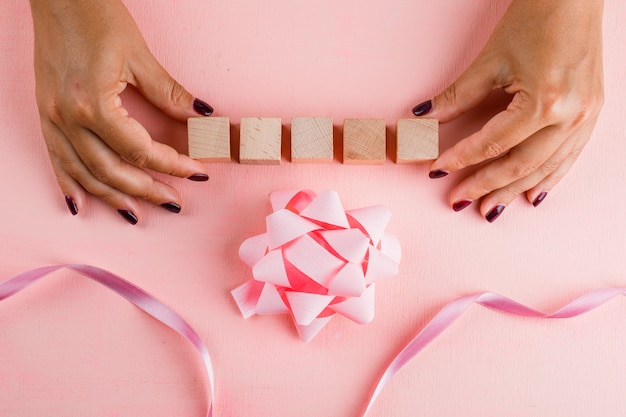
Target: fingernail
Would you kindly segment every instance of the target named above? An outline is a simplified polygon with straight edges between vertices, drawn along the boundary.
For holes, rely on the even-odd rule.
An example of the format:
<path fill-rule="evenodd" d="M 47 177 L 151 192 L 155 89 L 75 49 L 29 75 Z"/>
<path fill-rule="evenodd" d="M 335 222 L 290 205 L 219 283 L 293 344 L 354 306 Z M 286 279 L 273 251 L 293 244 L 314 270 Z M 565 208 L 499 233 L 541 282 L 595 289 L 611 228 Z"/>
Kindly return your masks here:
<path fill-rule="evenodd" d="M 546 197 L 547 196 L 547 192 L 541 192 L 532 203 L 533 206 L 536 207 L 542 203 Z"/>
<path fill-rule="evenodd" d="M 65 195 L 65 201 L 68 208 L 72 215 L 74 215 L 74 216 L 78 214 L 78 209 L 75 200 L 69 195 Z"/>
<path fill-rule="evenodd" d="M 123 218 L 129 223 L 133 225 L 137 224 L 138 220 L 136 216 L 132 211 L 124 209 L 120 209 L 116 211 L 120 214 L 120 216 Z"/>
<path fill-rule="evenodd" d="M 471 200 L 463 199 L 465 200 L 460 200 L 454 203 L 453 206 L 453 210 L 456 212 L 458 212 L 464 209 L 469 206 L 472 202 L 472 200 Z"/>
<path fill-rule="evenodd" d="M 188 180 L 195 181 L 199 182 L 208 181 L 209 177 L 208 175 L 200 173 L 198 173 L 192 175 L 187 178 Z"/>
<path fill-rule="evenodd" d="M 168 211 L 172 212 L 173 213 L 180 213 L 181 209 L 181 206 L 178 204 L 171 202 L 167 202 L 169 203 L 165 203 L 161 204 L 161 207 Z"/>
<path fill-rule="evenodd" d="M 486 219 L 489 223 L 493 223 L 502 213 L 504 211 L 505 207 L 504 205 L 497 205 L 497 206 L 490 210 L 485 217 Z"/>
<path fill-rule="evenodd" d="M 201 100 L 196 98 L 193 103 L 193 107 L 196 112 L 201 115 L 206 116 L 210 116 L 214 111 L 214 110 L 210 105 L 205 102 Z"/>
<path fill-rule="evenodd" d="M 437 179 L 442 178 L 448 175 L 449 173 L 448 171 L 442 170 L 434 170 L 429 173 L 429 177 L 432 179 Z"/>
<path fill-rule="evenodd" d="M 426 101 L 421 103 L 416 106 L 412 109 L 413 114 L 416 116 L 422 116 L 427 114 L 431 112 L 432 110 L 433 105 L 432 100 L 428 100 Z"/>

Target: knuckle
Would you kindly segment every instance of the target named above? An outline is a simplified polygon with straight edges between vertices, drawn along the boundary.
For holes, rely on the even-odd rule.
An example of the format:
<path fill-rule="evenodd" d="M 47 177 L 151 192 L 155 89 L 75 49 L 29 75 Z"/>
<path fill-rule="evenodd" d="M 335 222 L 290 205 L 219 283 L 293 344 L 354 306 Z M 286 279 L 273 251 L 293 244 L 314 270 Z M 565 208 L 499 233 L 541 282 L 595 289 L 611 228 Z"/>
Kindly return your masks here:
<path fill-rule="evenodd" d="M 175 80 L 171 79 L 169 89 L 169 98 L 171 103 L 175 105 L 180 105 L 184 103 L 187 96 L 187 91 Z"/>
<path fill-rule="evenodd" d="M 167 166 L 164 173 L 171 176 L 181 176 L 184 170 L 181 168 L 185 166 L 181 155 L 174 151 L 172 154 L 172 163 Z"/>
<path fill-rule="evenodd" d="M 495 187 L 493 187 L 490 183 L 481 182 L 474 184 L 474 186 L 471 194 L 475 197 L 474 199 L 487 195 L 494 191 Z"/>
<path fill-rule="evenodd" d="M 57 149 L 54 143 L 51 141 L 46 140 L 45 142 L 47 151 L 51 158 L 52 157 L 57 157 Z"/>
<path fill-rule="evenodd" d="M 523 178 L 527 177 L 535 172 L 538 168 L 538 164 L 533 161 L 521 161 L 513 166 L 512 171 L 512 176 L 516 179 Z"/>
<path fill-rule="evenodd" d="M 151 201 L 153 194 L 150 189 L 142 187 L 137 190 L 134 194 L 134 196 L 142 200 Z"/>
<path fill-rule="evenodd" d="M 550 125 L 563 120 L 567 117 L 568 108 L 567 101 L 567 94 L 563 94 L 569 89 L 564 85 L 564 81 L 553 77 L 547 76 L 548 77 L 541 86 L 540 90 L 532 93 L 528 93 L 524 95 L 524 106 L 531 109 L 534 119 L 539 121 L 544 126 Z"/>
<path fill-rule="evenodd" d="M 68 175 L 69 175 L 76 179 L 81 186 L 89 193 L 99 198 L 104 200 L 107 193 L 110 194 L 108 187 L 103 186 L 103 185 L 89 179 L 82 181 L 79 178 L 72 176 L 68 170 Z"/>
<path fill-rule="evenodd" d="M 56 126 L 60 126 L 64 125 L 65 120 L 64 113 L 60 105 L 55 101 L 45 104 L 40 107 L 40 113 L 45 114 L 50 121 Z"/>
<path fill-rule="evenodd" d="M 138 197 L 143 200 L 150 201 L 154 201 L 158 200 L 152 187 L 143 187 L 137 197 Z"/>
<path fill-rule="evenodd" d="M 84 88 L 72 87 L 67 89 L 65 93 L 56 97 L 54 104 L 55 112 L 62 118 L 70 118 L 86 124 L 94 121 L 98 106 L 98 98 L 88 93 Z"/>
<path fill-rule="evenodd" d="M 548 88 L 534 104 L 535 108 L 536 118 L 541 121 L 543 125 L 548 125 L 552 124 L 563 117 L 562 100 L 561 95 L 554 91 L 554 89 Z"/>
<path fill-rule="evenodd" d="M 73 157 L 64 153 L 60 153 L 56 154 L 51 153 L 50 155 L 54 158 L 59 167 L 66 171 L 69 176 L 76 178 L 82 173 L 81 168 L 82 164 L 77 160 Z"/>
<path fill-rule="evenodd" d="M 591 100 L 581 101 L 573 105 L 569 117 L 569 125 L 574 128 L 580 126 L 591 119 L 597 117 L 601 108 L 601 105 L 598 105 L 596 99 L 589 99 Z"/>
<path fill-rule="evenodd" d="M 76 122 L 84 126 L 92 126 L 96 123 L 98 111 L 97 110 L 98 106 L 90 101 L 79 97 L 74 97 L 71 99 L 56 101 L 48 107 L 48 113 L 51 121 L 57 125 L 66 125 Z"/>
<path fill-rule="evenodd" d="M 132 149 L 126 153 L 125 158 L 128 162 L 138 167 L 144 167 L 150 159 L 150 152 L 149 148 L 145 147 L 139 147 L 141 148 Z"/>
<path fill-rule="evenodd" d="M 77 163 L 71 162 L 61 160 L 60 163 L 66 173 L 69 177 L 77 179 L 81 177 L 82 172 Z"/>
<path fill-rule="evenodd" d="M 469 164 L 458 152 L 455 157 L 450 159 L 447 163 L 447 166 L 449 170 L 454 171 L 459 171 L 467 167 Z"/>
<path fill-rule="evenodd" d="M 442 96 L 445 102 L 452 107 L 455 107 L 457 102 L 457 90 L 456 83 L 453 83 L 447 87 L 442 93 Z"/>
<path fill-rule="evenodd" d="M 85 99 L 81 99 L 76 102 L 74 106 L 73 113 L 74 118 L 83 124 L 87 126 L 92 126 L 95 124 L 97 117 L 97 106 L 93 103 Z"/>
<path fill-rule="evenodd" d="M 115 181 L 115 177 L 111 169 L 107 167 L 102 166 L 99 166 L 91 168 L 91 172 L 95 179 L 104 184 L 108 185 L 112 185 Z"/>
<path fill-rule="evenodd" d="M 588 94 L 579 95 L 557 81 L 549 83 L 543 87 L 540 95 L 534 98 L 529 99 L 531 108 L 534 109 L 535 118 L 540 121 L 545 125 L 549 125 L 559 122 L 563 122 L 573 127 L 577 127 L 591 119 L 597 117 L 604 103 L 604 94 L 603 89 L 597 89 Z"/>
<path fill-rule="evenodd" d="M 60 122 L 62 114 L 59 107 L 59 97 L 56 91 L 45 89 L 37 83 L 35 92 L 36 94 L 36 100 L 40 117 L 43 120 L 48 119 L 53 123 Z"/>
<path fill-rule="evenodd" d="M 595 96 L 577 103 L 573 108 L 570 123 L 572 127 L 577 127 L 592 119 L 596 118 L 599 114 L 603 106 L 604 100 L 603 93 L 599 92 Z"/>
<path fill-rule="evenodd" d="M 583 147 L 581 147 L 577 146 L 573 148 L 568 155 L 568 158 L 573 161 L 577 160 L 583 150 Z"/>
<path fill-rule="evenodd" d="M 500 156 L 505 150 L 502 145 L 498 142 L 494 140 L 487 140 L 481 144 L 481 154 L 487 159 L 494 158 Z"/>
<path fill-rule="evenodd" d="M 549 160 L 543 163 L 539 168 L 544 175 L 548 175 L 552 173 L 557 170 L 560 165 L 560 162 L 554 159 L 549 159 Z"/>
<path fill-rule="evenodd" d="M 570 124 L 573 127 L 577 127 L 581 125 L 585 122 L 588 121 L 591 116 L 589 108 L 585 106 L 581 106 L 572 116 Z"/>
<path fill-rule="evenodd" d="M 90 191 L 91 193 L 95 195 L 108 205 L 112 207 L 120 207 L 120 204 L 119 204 L 115 194 L 111 191 L 107 190 L 102 190 L 98 189 L 96 190 Z"/>
<path fill-rule="evenodd" d="M 151 177 L 149 175 L 147 181 L 143 181 L 135 186 L 133 192 L 131 193 L 133 196 L 143 200 L 150 201 L 157 201 L 155 189 L 154 184 L 154 179 Z"/>

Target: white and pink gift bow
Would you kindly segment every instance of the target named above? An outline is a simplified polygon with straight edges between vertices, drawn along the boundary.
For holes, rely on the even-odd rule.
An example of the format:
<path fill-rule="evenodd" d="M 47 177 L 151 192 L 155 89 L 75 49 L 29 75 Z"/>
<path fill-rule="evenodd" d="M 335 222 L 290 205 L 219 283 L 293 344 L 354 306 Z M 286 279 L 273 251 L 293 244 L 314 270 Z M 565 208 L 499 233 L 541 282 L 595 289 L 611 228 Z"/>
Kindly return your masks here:
<path fill-rule="evenodd" d="M 329 190 L 317 195 L 310 190 L 273 192 L 270 196 L 273 213 L 266 217 L 266 232 L 245 240 L 240 247 L 239 256 L 252 270 L 253 278 L 231 292 L 245 319 L 253 315 L 290 314 L 303 341 L 308 342 L 338 313 L 360 324 L 370 323 L 374 317 L 374 299 L 375 283 L 397 275 L 401 252 L 398 239 L 385 231 L 391 215 L 388 209 L 379 205 L 345 211 L 337 193 Z"/>

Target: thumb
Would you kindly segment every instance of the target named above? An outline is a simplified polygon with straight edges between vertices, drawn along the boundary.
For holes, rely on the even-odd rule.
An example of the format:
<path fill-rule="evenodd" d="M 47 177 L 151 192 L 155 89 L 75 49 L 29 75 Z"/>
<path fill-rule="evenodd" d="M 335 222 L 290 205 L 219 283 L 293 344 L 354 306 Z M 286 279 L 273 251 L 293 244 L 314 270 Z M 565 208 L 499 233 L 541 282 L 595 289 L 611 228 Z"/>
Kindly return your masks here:
<path fill-rule="evenodd" d="M 171 117 L 177 120 L 184 121 L 191 117 L 204 116 L 210 116 L 213 112 L 213 108 L 205 102 L 193 96 L 167 72 L 150 52 L 146 50 L 143 59 L 133 61 L 138 65 L 131 67 L 134 76 L 134 80 L 133 84 L 147 100 L 166 114 Z"/>
<path fill-rule="evenodd" d="M 438 95 L 431 100 L 419 104 L 413 108 L 413 113 L 417 116 L 426 116 L 437 119 L 443 123 L 451 121 L 476 106 L 486 98 L 492 91 L 498 88 L 497 73 L 495 70 L 495 65 L 477 59 L 458 79 L 451 84 Z"/>

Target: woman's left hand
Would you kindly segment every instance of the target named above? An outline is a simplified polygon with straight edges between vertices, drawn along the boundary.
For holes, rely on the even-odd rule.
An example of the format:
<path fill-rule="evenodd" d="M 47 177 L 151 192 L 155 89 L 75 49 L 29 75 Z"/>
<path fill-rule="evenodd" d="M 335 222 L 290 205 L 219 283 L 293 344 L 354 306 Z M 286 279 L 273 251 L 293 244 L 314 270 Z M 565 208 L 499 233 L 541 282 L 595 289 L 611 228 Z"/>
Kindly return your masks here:
<path fill-rule="evenodd" d="M 590 137 L 603 102 L 602 27 L 603 0 L 513 0 L 481 53 L 460 78 L 431 101 L 420 104 L 413 109 L 414 115 L 436 118 L 445 124 L 477 105 L 494 90 L 501 88 L 514 96 L 507 109 L 493 117 L 477 132 L 463 139 L 442 154 L 431 166 L 430 178 L 439 178 L 456 171 L 485 162 L 483 166 L 451 190 L 449 201 L 456 212 L 481 199 L 480 212 L 491 223 L 519 195 L 525 193 L 530 203 L 537 206 L 570 169 Z"/>

